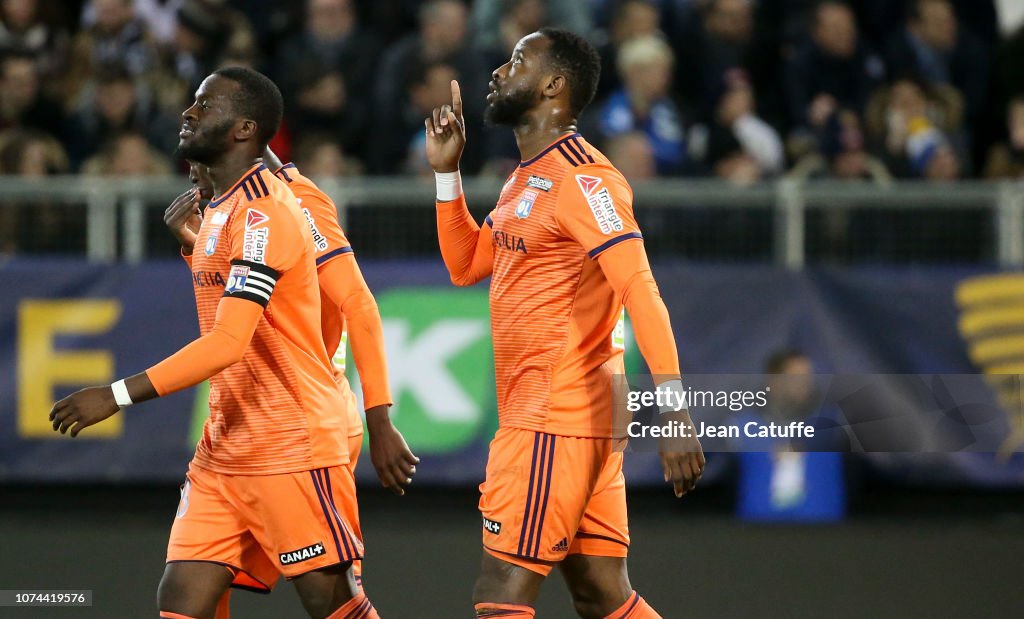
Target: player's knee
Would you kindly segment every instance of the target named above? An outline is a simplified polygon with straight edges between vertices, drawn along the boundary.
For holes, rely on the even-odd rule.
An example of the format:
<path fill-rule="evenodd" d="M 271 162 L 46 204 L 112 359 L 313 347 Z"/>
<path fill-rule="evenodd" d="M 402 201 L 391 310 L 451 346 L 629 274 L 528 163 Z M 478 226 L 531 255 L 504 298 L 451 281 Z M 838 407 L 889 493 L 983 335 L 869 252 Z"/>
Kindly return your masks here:
<path fill-rule="evenodd" d="M 486 603 L 531 604 L 535 595 L 534 589 L 540 587 L 533 582 L 533 574 L 522 568 L 494 558 L 485 553 L 484 557 L 481 563 L 481 570 L 474 586 L 473 597 L 474 604 Z"/>
<path fill-rule="evenodd" d="M 588 583 L 571 587 L 571 592 L 573 603 L 577 614 L 584 619 L 601 619 L 616 607 L 601 588 Z"/>

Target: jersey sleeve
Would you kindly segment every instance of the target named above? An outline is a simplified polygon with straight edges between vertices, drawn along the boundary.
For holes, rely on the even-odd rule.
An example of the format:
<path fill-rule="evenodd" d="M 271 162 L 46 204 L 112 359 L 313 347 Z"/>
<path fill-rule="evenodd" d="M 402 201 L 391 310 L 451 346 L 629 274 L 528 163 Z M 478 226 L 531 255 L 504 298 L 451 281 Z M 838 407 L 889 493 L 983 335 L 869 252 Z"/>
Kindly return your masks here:
<path fill-rule="evenodd" d="M 278 203 L 275 198 L 268 197 L 239 206 L 239 211 L 233 219 L 230 229 L 230 247 L 231 267 L 225 288 L 224 296 L 246 299 L 266 307 L 269 303 L 278 279 L 296 264 L 302 254 L 302 249 L 308 238 L 299 227 L 299 223 L 286 205 Z"/>
<path fill-rule="evenodd" d="M 591 258 L 597 258 L 601 253 L 622 242 L 642 238 L 632 207 L 632 191 L 623 176 L 612 167 L 600 164 L 578 166 L 567 174 L 559 193 L 556 209 L 556 220 L 563 233 L 581 244 Z"/>
<path fill-rule="evenodd" d="M 335 203 L 310 179 L 301 174 L 295 164 L 291 163 L 279 169 L 275 174 L 287 183 L 295 196 L 310 226 L 316 254 L 316 263 L 318 268 L 334 258 L 353 251 L 351 245 L 340 224 Z"/>

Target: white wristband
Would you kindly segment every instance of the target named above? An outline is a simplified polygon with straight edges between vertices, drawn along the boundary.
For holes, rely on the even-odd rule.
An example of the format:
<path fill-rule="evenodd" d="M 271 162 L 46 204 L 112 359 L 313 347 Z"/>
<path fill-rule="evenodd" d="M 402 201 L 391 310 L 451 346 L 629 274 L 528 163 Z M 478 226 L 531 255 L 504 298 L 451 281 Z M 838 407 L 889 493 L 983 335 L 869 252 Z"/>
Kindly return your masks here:
<path fill-rule="evenodd" d="M 124 408 L 132 405 L 133 403 L 126 386 L 124 378 L 111 384 L 111 388 L 115 399 L 115 401 L 120 408 Z"/>
<path fill-rule="evenodd" d="M 660 384 L 655 389 L 662 394 L 662 399 L 659 403 L 659 413 L 674 412 L 690 408 L 689 407 L 687 395 L 680 379 L 674 379 Z"/>
<path fill-rule="evenodd" d="M 459 170 L 452 172 L 435 172 L 436 194 L 437 201 L 450 201 L 454 200 L 463 194 L 461 174 Z"/>

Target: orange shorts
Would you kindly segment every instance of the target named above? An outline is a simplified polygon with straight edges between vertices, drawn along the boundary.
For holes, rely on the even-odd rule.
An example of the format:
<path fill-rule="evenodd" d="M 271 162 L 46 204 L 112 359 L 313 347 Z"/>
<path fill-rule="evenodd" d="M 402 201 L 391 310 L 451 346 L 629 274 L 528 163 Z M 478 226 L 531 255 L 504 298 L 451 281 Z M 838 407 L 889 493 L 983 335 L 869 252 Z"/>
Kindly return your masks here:
<path fill-rule="evenodd" d="M 349 526 L 356 539 L 363 540 L 360 523 L 357 501 L 344 501 L 336 506 L 342 518 Z M 363 433 L 348 437 L 349 457 L 349 462 L 343 465 L 354 479 L 357 465 L 363 442 Z M 361 571 L 362 563 L 361 559 L 355 559 L 353 563 L 353 574 L 357 583 L 361 585 Z"/>
<path fill-rule="evenodd" d="M 267 592 L 275 585 L 280 575 L 290 578 L 328 566 L 360 559 L 363 552 L 362 540 L 344 515 L 356 513 L 355 483 L 350 465 L 275 475 L 249 476 L 226 475 L 205 469 L 191 463 L 168 543 L 167 562 L 202 561 L 222 564 L 235 574 L 233 586 Z"/>
<path fill-rule="evenodd" d="M 483 546 L 496 557 L 545 575 L 550 572 L 554 564 L 570 554 L 622 557 L 627 555 L 629 541 L 624 479 L 622 471 L 622 453 L 612 449 L 612 439 L 559 436 L 516 428 L 500 428 L 491 442 L 485 481 L 480 487 L 481 495 L 479 506 L 483 519 Z"/>

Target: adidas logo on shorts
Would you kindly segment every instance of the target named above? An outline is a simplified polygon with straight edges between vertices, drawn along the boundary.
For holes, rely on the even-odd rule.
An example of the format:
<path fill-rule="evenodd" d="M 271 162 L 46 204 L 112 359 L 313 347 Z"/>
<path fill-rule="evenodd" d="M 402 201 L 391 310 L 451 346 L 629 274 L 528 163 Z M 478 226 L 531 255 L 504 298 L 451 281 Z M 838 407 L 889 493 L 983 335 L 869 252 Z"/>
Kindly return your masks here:
<path fill-rule="evenodd" d="M 568 552 L 568 545 L 567 538 L 562 538 L 558 543 L 554 545 L 551 549 L 552 552 Z"/>

